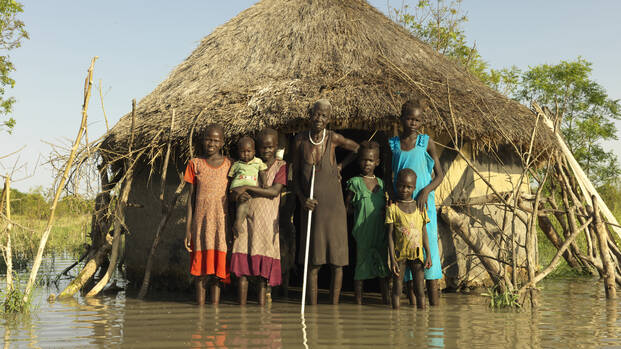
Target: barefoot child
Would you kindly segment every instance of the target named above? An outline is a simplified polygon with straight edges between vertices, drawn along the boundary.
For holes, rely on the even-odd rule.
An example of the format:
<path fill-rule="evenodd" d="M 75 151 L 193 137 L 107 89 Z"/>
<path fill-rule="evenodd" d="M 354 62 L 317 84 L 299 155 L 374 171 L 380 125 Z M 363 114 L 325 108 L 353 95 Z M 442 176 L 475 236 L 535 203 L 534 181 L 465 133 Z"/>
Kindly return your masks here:
<path fill-rule="evenodd" d="M 257 150 L 267 169 L 264 184 L 265 188 L 254 186 L 244 186 L 238 187 L 241 194 L 237 200 L 245 200 L 248 204 L 247 214 L 241 225 L 232 247 L 231 270 L 239 279 L 238 288 L 238 299 L 240 304 L 246 304 L 248 291 L 248 277 L 255 277 L 258 281 L 258 303 L 264 306 L 266 299 L 266 286 L 274 287 L 281 283 L 281 270 L 279 232 L 279 210 L 280 194 L 287 183 L 287 166 L 285 161 L 275 158 L 275 152 L 278 146 L 278 133 L 272 129 L 265 129 L 257 137 Z"/>
<path fill-rule="evenodd" d="M 393 174 L 385 177 L 387 190 L 394 196 L 396 177 L 400 170 L 407 168 L 412 169 L 417 175 L 416 187 L 412 195 L 420 211 L 426 210 L 430 222 L 426 226 L 428 234 L 430 252 L 433 266 L 425 271 L 425 278 L 427 282 L 427 289 L 430 305 L 438 305 L 439 293 L 437 280 L 442 278 L 442 270 L 438 245 L 437 216 L 434 191 L 442 182 L 444 174 L 438 158 L 435 144 L 429 135 L 419 133 L 426 108 L 423 100 L 407 101 L 402 107 L 400 121 L 402 130 L 397 137 L 390 138 L 387 147 L 392 151 L 384 156 L 387 173 Z M 410 286 L 409 294 L 411 305 L 415 301 Z M 406 271 L 406 282 L 411 280 L 411 271 Z"/>
<path fill-rule="evenodd" d="M 216 125 L 212 125 L 207 127 L 201 139 L 202 153 L 201 157 L 190 159 L 185 172 L 184 180 L 190 184 L 190 195 L 188 199 L 186 232 L 184 243 L 186 250 L 190 253 L 191 265 L 190 274 L 196 277 L 196 297 L 198 305 L 203 305 L 205 301 L 205 289 L 208 282 L 208 276 L 211 276 L 210 288 L 211 300 L 213 304 L 218 304 L 220 296 L 220 280 L 228 280 L 228 268 L 226 263 L 227 247 L 226 240 L 227 222 L 227 193 L 228 181 L 227 174 L 231 165 L 230 160 L 221 154 L 221 149 L 224 143 L 224 133 L 222 128 Z"/>
<path fill-rule="evenodd" d="M 230 169 L 229 176 L 231 179 L 230 190 L 236 193 L 236 197 L 242 192 L 238 189 L 243 186 L 250 186 L 254 187 L 263 186 L 265 182 L 265 171 L 267 167 L 263 161 L 259 158 L 255 157 L 255 141 L 250 137 L 245 136 L 239 139 L 237 144 L 239 160 L 234 163 Z M 234 231 L 235 235 L 239 234 L 243 224 L 245 223 L 248 212 L 249 201 L 236 200 L 236 214 L 234 226 Z"/>
<path fill-rule="evenodd" d="M 393 292 L 392 303 L 393 309 L 399 309 L 406 264 L 413 272 L 414 287 L 418 308 L 424 308 L 424 272 L 423 267 L 428 270 L 432 265 L 430 254 L 426 225 L 429 221 L 425 210 L 420 211 L 411 193 L 416 189 L 417 176 L 413 170 L 405 168 L 398 173 L 396 185 L 396 202 L 387 207 L 386 218 L 389 251 L 393 276 Z M 423 248 L 427 257 L 423 257 Z"/>
<path fill-rule="evenodd" d="M 345 201 L 348 211 L 354 210 L 354 226 L 352 230 L 352 234 L 356 241 L 356 264 L 354 278 L 355 295 L 357 304 L 362 304 L 363 280 L 379 278 L 383 304 L 390 304 L 387 292 L 389 271 L 386 262 L 387 240 L 384 221 L 385 194 L 383 181 L 373 174 L 380 161 L 380 150 L 377 142 L 361 142 L 358 154 L 358 163 L 361 171 L 360 175 L 348 180 L 347 185 Z"/>

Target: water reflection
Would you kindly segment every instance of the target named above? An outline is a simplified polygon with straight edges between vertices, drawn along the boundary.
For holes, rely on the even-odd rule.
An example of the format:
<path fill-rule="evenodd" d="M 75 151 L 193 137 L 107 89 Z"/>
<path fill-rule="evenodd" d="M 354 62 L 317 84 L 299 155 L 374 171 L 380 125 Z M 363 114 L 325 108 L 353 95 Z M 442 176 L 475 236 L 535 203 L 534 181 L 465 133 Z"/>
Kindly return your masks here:
<path fill-rule="evenodd" d="M 88 347 L 97 348 L 116 347 L 151 348 L 188 347 L 256 348 L 307 347 L 426 347 L 430 348 L 493 347 L 511 348 L 621 346 L 621 305 L 616 301 L 605 301 L 602 283 L 589 279 L 557 279 L 543 282 L 538 309 L 520 312 L 490 311 L 483 297 L 454 294 L 443 294 L 440 306 L 421 310 L 404 305 L 400 311 L 393 311 L 379 302 L 361 306 L 345 302 L 338 306 L 323 304 L 307 308 L 303 323 L 297 301 L 275 300 L 264 308 L 254 305 L 240 307 L 228 301 L 218 306 L 197 307 L 191 303 L 191 295 L 174 295 L 150 301 L 142 301 L 126 296 L 124 292 L 92 299 L 75 298 L 50 304 L 45 301 L 48 293 L 55 290 L 42 290 L 36 294 L 37 307 L 31 316 L 0 318 L 0 332 L 6 348 L 35 347 Z"/>

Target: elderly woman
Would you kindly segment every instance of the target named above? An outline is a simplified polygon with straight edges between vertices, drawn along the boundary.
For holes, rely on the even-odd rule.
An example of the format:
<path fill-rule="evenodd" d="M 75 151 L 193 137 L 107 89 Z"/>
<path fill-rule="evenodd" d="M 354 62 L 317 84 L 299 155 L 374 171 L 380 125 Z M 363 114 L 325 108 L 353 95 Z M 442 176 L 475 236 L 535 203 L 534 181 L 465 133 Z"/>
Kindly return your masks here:
<path fill-rule="evenodd" d="M 340 181 L 339 169 L 341 165 L 336 163 L 335 148 L 340 147 L 353 152 L 357 152 L 359 144 L 332 131 L 326 129 L 332 113 L 332 107 L 328 100 L 322 99 L 314 103 L 311 112 L 311 126 L 309 131 L 298 134 L 295 141 L 293 169 L 294 173 L 294 186 L 296 194 L 304 210 L 303 215 L 303 227 L 307 226 L 308 212 L 313 211 L 310 235 L 308 284 L 309 304 L 317 304 L 318 280 L 318 272 L 322 265 L 330 263 L 332 275 L 330 298 L 332 304 L 338 304 L 342 282 L 342 267 L 348 264 L 349 257 L 348 252 L 346 212 Z M 313 165 L 315 169 L 315 175 L 313 199 L 310 199 L 310 185 Z M 305 251 L 306 236 L 302 234 L 300 251 Z M 300 253 L 300 263 L 304 263 L 304 253 Z"/>

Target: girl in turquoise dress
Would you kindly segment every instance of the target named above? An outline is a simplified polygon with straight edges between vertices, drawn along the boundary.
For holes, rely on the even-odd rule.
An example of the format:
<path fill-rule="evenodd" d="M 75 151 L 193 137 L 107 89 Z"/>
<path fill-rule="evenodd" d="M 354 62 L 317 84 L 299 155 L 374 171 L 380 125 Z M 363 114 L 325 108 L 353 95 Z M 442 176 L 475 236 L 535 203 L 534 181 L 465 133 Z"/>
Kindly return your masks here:
<path fill-rule="evenodd" d="M 424 107 L 423 101 L 408 101 L 402 107 L 400 121 L 402 130 L 399 136 L 390 138 L 388 144 L 391 153 L 385 156 L 386 168 L 390 175 L 386 177 L 388 190 L 392 190 L 391 197 L 394 201 L 396 177 L 400 170 L 406 168 L 412 169 L 417 174 L 416 188 L 411 197 L 416 200 L 419 210 L 427 210 L 427 215 L 430 222 L 426 225 L 432 264 L 431 268 L 425 270 L 425 277 L 430 305 L 438 305 L 439 293 L 437 280 L 442 278 L 442 268 L 439 254 L 437 224 L 437 216 L 434 191 L 442 182 L 444 175 L 438 159 L 435 144 L 429 136 L 418 132 L 422 123 Z M 407 270 L 405 279 L 409 285 L 412 278 L 411 271 Z M 412 287 L 409 288 L 410 303 L 414 303 Z"/>
<path fill-rule="evenodd" d="M 356 264 L 354 278 L 354 287 L 357 304 L 362 304 L 363 280 L 379 278 L 383 304 L 389 304 L 388 289 L 388 282 L 389 272 L 387 264 L 387 238 L 384 221 L 385 195 L 384 184 L 382 180 L 374 175 L 374 170 L 379 165 L 380 149 L 376 142 L 361 142 L 358 154 L 358 163 L 361 171 L 360 175 L 348 180 L 346 192 L 345 203 L 349 213 L 353 208 L 354 222 L 352 234 L 356 241 Z"/>

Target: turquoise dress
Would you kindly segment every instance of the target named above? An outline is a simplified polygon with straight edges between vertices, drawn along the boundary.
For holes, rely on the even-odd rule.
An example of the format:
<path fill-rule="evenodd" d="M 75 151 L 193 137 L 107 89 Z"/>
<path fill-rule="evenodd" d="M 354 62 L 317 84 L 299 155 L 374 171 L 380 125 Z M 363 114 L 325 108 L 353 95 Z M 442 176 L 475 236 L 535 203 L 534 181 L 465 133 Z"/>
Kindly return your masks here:
<path fill-rule="evenodd" d="M 388 140 L 392 154 L 392 163 L 393 185 L 396 185 L 397 175 L 401 169 L 410 168 L 416 173 L 417 177 L 416 188 L 413 193 L 413 198 L 416 198 L 421 189 L 428 185 L 432 180 L 432 174 L 434 166 L 434 161 L 426 150 L 428 145 L 429 135 L 423 134 L 417 136 L 416 144 L 414 148 L 408 151 L 401 150 L 400 137 L 394 137 Z M 433 190 L 428 197 L 427 208 L 427 212 L 430 222 L 426 225 L 428 236 L 432 265 L 431 269 L 425 269 L 425 279 L 428 280 L 442 279 L 442 270 L 438 246 L 437 215 L 435 203 L 435 194 Z M 409 268 L 406 272 L 405 281 L 412 280 L 412 274 Z"/>

